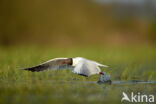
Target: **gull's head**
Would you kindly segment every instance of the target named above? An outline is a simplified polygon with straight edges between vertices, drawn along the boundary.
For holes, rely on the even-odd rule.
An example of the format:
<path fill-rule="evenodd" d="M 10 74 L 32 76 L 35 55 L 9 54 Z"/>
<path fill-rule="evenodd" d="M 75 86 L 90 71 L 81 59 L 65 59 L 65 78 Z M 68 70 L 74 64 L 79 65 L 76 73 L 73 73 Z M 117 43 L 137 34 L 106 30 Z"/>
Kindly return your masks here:
<path fill-rule="evenodd" d="M 79 62 L 83 60 L 83 58 L 81 57 L 75 57 L 74 59 L 73 57 L 73 62 L 72 66 L 76 66 Z"/>

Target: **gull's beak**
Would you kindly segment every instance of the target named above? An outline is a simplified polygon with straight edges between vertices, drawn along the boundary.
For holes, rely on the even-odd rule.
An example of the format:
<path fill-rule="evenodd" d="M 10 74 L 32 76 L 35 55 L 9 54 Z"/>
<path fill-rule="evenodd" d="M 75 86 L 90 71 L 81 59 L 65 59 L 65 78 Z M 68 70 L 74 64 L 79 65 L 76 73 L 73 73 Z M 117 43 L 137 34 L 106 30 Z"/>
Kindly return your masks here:
<path fill-rule="evenodd" d="M 99 72 L 100 75 L 104 75 L 104 73 L 103 72 Z"/>

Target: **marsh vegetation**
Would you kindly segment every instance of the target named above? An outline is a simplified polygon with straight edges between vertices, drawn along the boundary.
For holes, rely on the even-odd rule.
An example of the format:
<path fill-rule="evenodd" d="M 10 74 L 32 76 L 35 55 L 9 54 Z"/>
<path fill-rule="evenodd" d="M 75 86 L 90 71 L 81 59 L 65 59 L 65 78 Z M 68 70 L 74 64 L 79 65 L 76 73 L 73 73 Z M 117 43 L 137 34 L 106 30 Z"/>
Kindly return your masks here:
<path fill-rule="evenodd" d="M 108 48 L 102 49 L 94 47 L 95 48 L 78 48 L 66 49 L 50 48 L 52 49 L 46 48 L 42 49 L 31 47 L 17 47 L 15 48 L 1 48 L 0 53 L 0 60 L 1 64 L 0 67 L 0 103 L 4 104 L 5 103 L 15 103 L 13 104 L 22 103 L 26 104 L 29 103 L 33 104 L 34 103 L 42 104 L 43 103 L 47 104 L 52 103 L 102 103 L 106 102 L 115 103 L 120 103 L 123 91 L 128 93 L 132 91 L 134 92 L 138 92 L 150 94 L 155 94 L 156 88 L 156 84 L 148 83 L 132 84 L 126 83 L 114 84 L 110 85 L 100 84 L 94 83 L 99 80 L 100 75 L 95 75 L 87 78 L 82 76 L 77 75 L 73 73 L 70 69 L 64 70 L 55 71 L 33 72 L 35 73 L 25 71 L 19 69 L 21 68 L 33 66 L 48 60 L 49 59 L 57 57 L 73 57 L 80 56 L 99 61 L 99 62 L 110 66 L 109 68 L 102 68 L 102 70 L 111 75 L 113 81 L 155 81 L 156 77 L 156 70 L 155 61 L 156 57 L 155 53 L 156 51 L 154 47 L 135 48 L 112 48 L 114 49 Z"/>

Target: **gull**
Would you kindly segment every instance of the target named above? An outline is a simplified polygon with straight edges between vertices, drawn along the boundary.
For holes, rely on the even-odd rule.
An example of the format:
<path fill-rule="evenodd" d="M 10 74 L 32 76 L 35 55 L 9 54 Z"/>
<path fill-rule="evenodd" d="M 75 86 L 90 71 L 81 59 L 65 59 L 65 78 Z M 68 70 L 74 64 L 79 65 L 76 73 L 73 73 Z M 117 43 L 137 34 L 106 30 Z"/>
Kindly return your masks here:
<path fill-rule="evenodd" d="M 104 71 L 103 73 L 99 67 L 107 67 L 109 66 L 105 65 L 99 63 L 95 61 L 89 60 L 85 58 L 80 57 L 76 57 L 74 58 L 55 58 L 41 64 L 33 67 L 28 68 L 24 68 L 24 70 L 27 70 L 33 72 L 38 72 L 46 70 L 57 70 L 68 69 L 72 69 L 72 72 L 77 74 L 80 75 L 85 76 L 87 77 L 95 74 L 99 74 L 104 75 Z"/>

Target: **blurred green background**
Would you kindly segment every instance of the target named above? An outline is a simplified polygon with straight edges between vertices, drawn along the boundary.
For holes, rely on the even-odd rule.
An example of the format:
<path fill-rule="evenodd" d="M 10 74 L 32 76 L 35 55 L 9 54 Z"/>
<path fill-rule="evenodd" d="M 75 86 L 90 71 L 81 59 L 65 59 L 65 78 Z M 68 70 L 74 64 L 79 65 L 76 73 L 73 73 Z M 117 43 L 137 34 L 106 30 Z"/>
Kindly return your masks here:
<path fill-rule="evenodd" d="M 0 0 L 0 12 L 0 45 L 4 46 L 21 45 L 37 45 L 56 46 L 67 47 L 65 46 L 88 45 L 107 45 L 111 46 L 130 45 L 144 45 L 146 44 L 151 45 L 155 45 L 156 33 L 156 4 L 154 0 L 129 0 L 127 1 L 121 0 L 62 0 L 6 0 Z"/>

